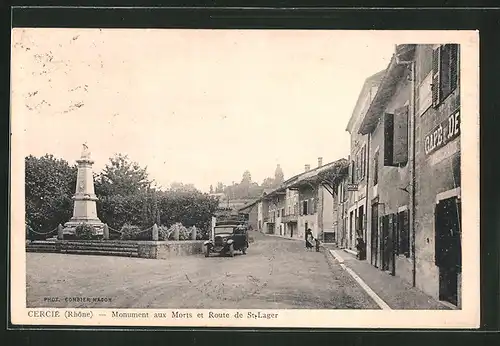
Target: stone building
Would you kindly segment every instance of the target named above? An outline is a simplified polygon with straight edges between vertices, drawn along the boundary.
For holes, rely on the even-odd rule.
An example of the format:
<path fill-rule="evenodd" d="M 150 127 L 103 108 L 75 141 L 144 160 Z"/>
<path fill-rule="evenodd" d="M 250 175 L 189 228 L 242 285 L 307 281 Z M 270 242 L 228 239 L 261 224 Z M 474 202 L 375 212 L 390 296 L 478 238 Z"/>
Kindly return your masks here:
<path fill-rule="evenodd" d="M 436 298 L 460 306 L 461 296 L 461 212 L 460 195 L 461 179 L 460 160 L 461 156 L 460 141 L 460 74 L 459 63 L 460 57 L 459 46 L 454 44 L 442 45 L 417 45 L 415 55 L 415 80 L 416 84 L 415 123 L 415 230 L 416 286 Z"/>
<path fill-rule="evenodd" d="M 461 306 L 461 276 L 460 137 L 460 99 L 459 46 L 454 44 L 434 45 L 399 45 L 386 70 L 380 76 L 377 88 L 365 112 L 355 112 L 363 106 L 357 105 L 348 126 L 351 136 L 351 169 L 349 178 L 354 185 L 346 184 L 348 189 L 358 190 L 353 193 L 348 191 L 348 228 L 346 246 L 351 248 L 352 226 L 367 242 L 367 261 L 390 274 L 399 276 L 434 298 L 457 306 Z M 365 160 L 356 158 L 360 151 Z M 360 214 L 366 221 L 362 223 Z"/>
<path fill-rule="evenodd" d="M 356 240 L 359 236 L 367 243 L 366 212 L 368 206 L 366 197 L 367 193 L 368 155 L 368 135 L 359 133 L 360 124 L 377 92 L 380 83 L 385 74 L 385 70 L 373 75 L 366 79 L 362 88 L 350 119 L 347 125 L 346 131 L 350 133 L 350 158 L 349 181 L 347 200 L 347 235 L 345 238 L 345 247 L 354 250 L 356 247 Z"/>
<path fill-rule="evenodd" d="M 409 282 L 413 280 L 413 265 L 409 223 L 409 208 L 411 189 L 411 184 L 408 135 L 409 131 L 408 123 L 412 92 L 411 69 L 409 64 L 400 63 L 398 59 L 412 61 L 415 47 L 408 45 L 401 49 L 400 55 L 394 55 L 382 79 L 377 92 L 362 120 L 358 132 L 367 136 L 368 158 L 368 167 L 366 177 L 367 188 L 366 193 L 367 206 L 366 210 L 367 224 L 366 231 L 367 259 L 372 265 L 393 275 L 398 275 Z"/>

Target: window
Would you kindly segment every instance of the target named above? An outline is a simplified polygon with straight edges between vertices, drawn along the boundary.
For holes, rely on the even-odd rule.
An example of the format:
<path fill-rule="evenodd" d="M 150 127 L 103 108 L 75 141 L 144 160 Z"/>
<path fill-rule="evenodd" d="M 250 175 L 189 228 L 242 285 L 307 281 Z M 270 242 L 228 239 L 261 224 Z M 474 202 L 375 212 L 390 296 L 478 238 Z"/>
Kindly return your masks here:
<path fill-rule="evenodd" d="M 278 208 L 277 213 L 277 217 L 280 217 L 280 211 Z"/>
<path fill-rule="evenodd" d="M 282 208 L 281 214 L 283 218 L 285 215 L 285 208 Z"/>
<path fill-rule="evenodd" d="M 373 164 L 373 185 L 377 185 L 378 184 L 378 180 L 379 162 L 379 150 L 377 150 L 374 155 Z"/>
<path fill-rule="evenodd" d="M 404 210 L 397 214 L 397 241 L 396 243 L 397 249 L 396 253 L 399 255 L 403 255 L 410 258 L 410 243 L 409 220 L 409 214 L 408 210 Z"/>
<path fill-rule="evenodd" d="M 303 203 L 302 208 L 302 215 L 308 215 L 308 202 L 309 201 L 305 200 L 301 203 Z"/>
<path fill-rule="evenodd" d="M 432 105 L 436 107 L 457 88 L 459 76 L 459 44 L 447 44 L 445 45 L 441 45 L 433 50 L 432 59 Z"/>
<path fill-rule="evenodd" d="M 394 131 L 393 133 L 394 125 L 394 115 L 389 113 L 385 113 L 384 118 L 384 166 L 393 166 L 393 141 Z"/>
<path fill-rule="evenodd" d="M 405 166 L 408 160 L 408 110 L 409 108 L 406 104 L 405 106 L 398 108 L 394 111 L 394 114 L 386 113 L 384 117 L 384 166 Z"/>

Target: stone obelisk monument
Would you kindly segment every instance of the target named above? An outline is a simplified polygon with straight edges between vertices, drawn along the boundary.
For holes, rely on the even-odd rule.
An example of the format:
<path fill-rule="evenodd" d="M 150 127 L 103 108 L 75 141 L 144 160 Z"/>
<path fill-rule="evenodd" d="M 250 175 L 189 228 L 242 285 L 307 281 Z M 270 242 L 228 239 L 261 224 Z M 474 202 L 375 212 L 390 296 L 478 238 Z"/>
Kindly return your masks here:
<path fill-rule="evenodd" d="M 73 217 L 65 224 L 64 234 L 72 235 L 75 234 L 75 228 L 82 223 L 93 226 L 97 236 L 103 234 L 103 229 L 104 225 L 97 216 L 96 205 L 97 197 L 95 194 L 92 167 L 94 161 L 90 158 L 90 153 L 86 144 L 83 144 L 83 148 L 80 160 L 76 160 L 78 167 L 76 191 L 73 197 L 74 203 Z"/>

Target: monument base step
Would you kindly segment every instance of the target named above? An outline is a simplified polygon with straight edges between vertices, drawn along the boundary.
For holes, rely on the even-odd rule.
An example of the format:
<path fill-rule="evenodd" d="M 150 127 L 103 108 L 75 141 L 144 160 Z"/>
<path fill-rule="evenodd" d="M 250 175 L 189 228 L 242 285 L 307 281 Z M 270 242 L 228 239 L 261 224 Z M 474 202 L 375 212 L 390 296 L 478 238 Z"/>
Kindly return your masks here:
<path fill-rule="evenodd" d="M 130 257 L 139 257 L 139 256 L 138 252 L 118 251 L 97 250 L 77 249 L 62 249 L 59 253 L 70 254 L 90 255 L 109 256 Z"/>

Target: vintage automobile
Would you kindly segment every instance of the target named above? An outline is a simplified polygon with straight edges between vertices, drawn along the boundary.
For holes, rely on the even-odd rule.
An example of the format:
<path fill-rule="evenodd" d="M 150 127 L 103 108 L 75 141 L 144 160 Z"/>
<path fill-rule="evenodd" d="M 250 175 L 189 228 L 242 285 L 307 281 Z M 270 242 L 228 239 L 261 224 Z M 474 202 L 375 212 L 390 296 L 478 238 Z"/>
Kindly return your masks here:
<path fill-rule="evenodd" d="M 215 226 L 209 240 L 204 242 L 205 257 L 209 257 L 211 253 L 216 253 L 220 255 L 228 255 L 233 258 L 235 251 L 240 251 L 244 255 L 249 247 L 247 227 L 239 224 L 233 224 L 231 225 L 219 225 Z"/>

